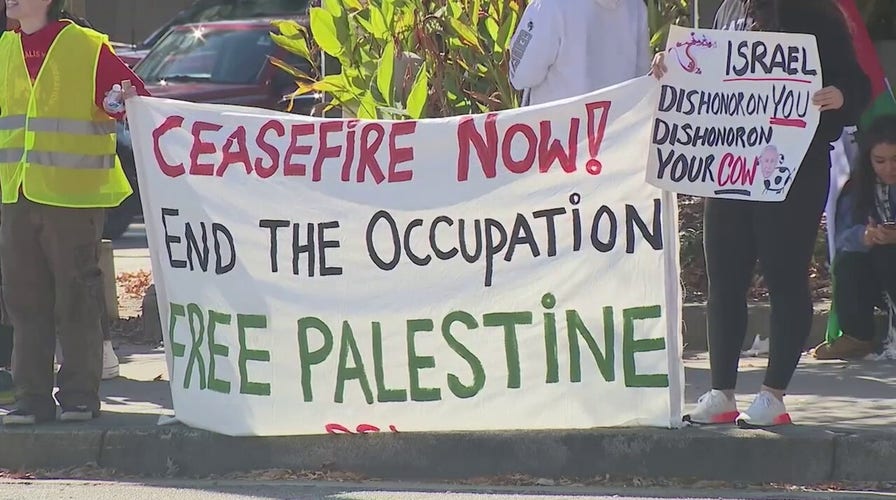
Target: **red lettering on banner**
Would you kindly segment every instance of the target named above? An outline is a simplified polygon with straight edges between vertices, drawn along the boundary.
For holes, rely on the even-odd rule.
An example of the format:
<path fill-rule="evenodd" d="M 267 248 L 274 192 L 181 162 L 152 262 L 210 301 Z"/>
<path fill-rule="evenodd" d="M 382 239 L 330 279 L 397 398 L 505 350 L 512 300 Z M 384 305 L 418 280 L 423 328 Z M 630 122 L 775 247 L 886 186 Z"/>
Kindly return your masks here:
<path fill-rule="evenodd" d="M 341 424 L 333 423 L 325 424 L 325 429 L 328 434 L 362 434 L 382 432 L 380 428 L 370 424 L 359 424 L 354 431 L 353 431 Z M 395 433 L 399 432 L 393 424 L 388 426 L 389 431 Z"/>
<path fill-rule="evenodd" d="M 369 170 L 376 183 L 380 184 L 386 179 L 378 162 L 376 155 L 385 137 L 385 129 L 380 123 L 368 123 L 363 127 L 361 135 L 361 148 L 359 158 L 359 163 L 357 173 L 357 183 L 365 182 L 366 178 L 365 172 Z M 377 137 L 371 142 L 370 135 L 375 132 Z"/>
<path fill-rule="evenodd" d="M 360 123 L 359 120 L 347 120 L 347 143 L 345 159 L 342 166 L 341 179 L 344 182 L 349 182 L 351 178 L 351 167 L 353 163 L 355 154 L 356 129 L 358 124 Z"/>
<path fill-rule="evenodd" d="M 306 165 L 303 163 L 293 163 L 293 157 L 298 155 L 305 156 L 310 155 L 312 149 L 310 145 L 298 145 L 299 138 L 315 134 L 314 125 L 310 123 L 303 124 L 294 124 L 291 128 L 291 140 L 284 159 L 284 176 L 302 176 L 306 175 Z"/>
<path fill-rule="evenodd" d="M 175 178 L 185 174 L 186 170 L 183 163 L 174 165 L 167 163 L 161 150 L 160 142 L 161 138 L 165 133 L 178 128 L 182 128 L 184 121 L 184 117 L 180 116 L 168 116 L 162 124 L 154 129 L 152 133 L 153 141 L 153 150 L 156 161 L 161 171 L 167 176 Z"/>
<path fill-rule="evenodd" d="M 457 179 L 461 183 L 469 179 L 473 148 L 485 178 L 494 178 L 497 174 L 497 157 L 500 149 L 502 162 L 507 171 L 514 174 L 528 173 L 537 158 L 540 173 L 548 173 L 556 162 L 565 174 L 576 173 L 581 119 L 577 117 L 570 118 L 566 144 L 553 136 L 553 127 L 559 122 L 546 120 L 539 122 L 539 135 L 526 123 L 510 124 L 500 136 L 497 127 L 497 114 L 493 113 L 486 116 L 483 130 L 478 129 L 474 117 L 461 118 L 457 130 L 458 146 Z M 611 106 L 610 100 L 584 104 L 587 120 L 587 138 L 590 158 L 585 165 L 585 170 L 592 175 L 598 175 L 603 167 L 599 159 L 600 149 L 605 135 Z M 525 155 L 514 157 L 514 149 L 521 150 L 521 140 L 525 141 Z"/>
<path fill-rule="evenodd" d="M 278 174 L 285 177 L 309 177 L 312 182 L 323 182 L 324 167 L 329 160 L 340 162 L 338 170 L 332 177 L 343 182 L 365 183 L 371 180 L 377 184 L 407 182 L 414 180 L 413 162 L 418 159 L 412 139 L 418 129 L 418 121 L 388 122 L 364 122 L 357 120 L 326 120 L 310 122 L 286 123 L 273 119 L 263 123 L 254 130 L 247 125 L 225 125 L 196 120 L 188 124 L 183 116 L 168 116 L 153 132 L 153 153 L 161 171 L 170 178 L 185 175 L 224 177 L 235 172 L 229 167 L 241 165 L 246 174 L 268 179 Z M 594 175 L 600 172 L 598 156 L 607 125 L 610 102 L 586 103 L 587 131 L 582 131 L 582 117 L 570 117 L 567 131 L 560 137 L 554 137 L 559 121 L 542 120 L 536 126 L 526 123 L 511 123 L 500 132 L 497 127 L 498 113 L 487 114 L 481 122 L 472 117 L 462 118 L 457 125 L 458 155 L 456 178 L 461 182 L 469 180 L 471 165 L 477 162 L 485 178 L 497 177 L 499 159 L 506 172 L 517 175 L 535 171 L 533 167 L 537 161 L 539 173 L 550 173 L 558 164 L 562 173 L 574 173 L 578 167 L 578 146 L 582 133 L 587 133 L 590 158 L 585 169 Z M 166 162 L 161 142 L 166 133 L 176 129 L 189 130 L 192 139 L 189 149 L 190 166 Z"/>
<path fill-rule="evenodd" d="M 212 142 L 206 142 L 202 140 L 202 132 L 216 132 L 221 130 L 223 126 L 218 124 L 201 121 L 195 121 L 192 127 L 193 144 L 191 149 L 190 156 L 191 165 L 190 170 L 190 175 L 206 176 L 210 176 L 214 175 L 214 164 L 210 163 L 200 163 L 200 156 L 208 154 L 215 154 L 217 151 L 216 145 Z"/>
<path fill-rule="evenodd" d="M 475 148 L 484 173 L 487 178 L 494 178 L 496 174 L 496 167 L 498 151 L 498 142 L 496 122 L 497 116 L 494 112 L 486 116 L 485 123 L 485 139 L 477 129 L 473 117 L 466 117 L 461 119 L 457 130 L 457 134 L 459 149 L 457 176 L 457 181 L 467 181 L 469 177 L 471 145 Z"/>
<path fill-rule="evenodd" d="M 215 176 L 222 177 L 230 165 L 236 163 L 242 163 L 247 174 L 251 174 L 253 171 L 246 144 L 246 128 L 240 125 L 228 138 L 223 149 L 222 161 L 217 170 Z"/>
<path fill-rule="evenodd" d="M 334 121 L 332 122 L 325 122 L 321 124 L 319 134 L 319 150 L 314 163 L 312 173 L 312 181 L 317 182 L 321 180 L 321 173 L 323 162 L 329 158 L 339 158 L 342 154 L 342 145 L 330 146 L 327 139 L 329 134 L 335 132 L 341 132 L 343 129 L 343 122 Z"/>
<path fill-rule="evenodd" d="M 274 175 L 279 168 L 280 160 L 280 150 L 266 140 L 267 132 L 274 131 L 278 137 L 283 137 L 287 134 L 284 125 L 280 122 L 276 120 L 270 120 L 262 125 L 256 138 L 256 143 L 261 150 L 267 153 L 271 162 L 270 167 L 264 167 L 262 158 L 256 158 L 254 165 L 256 174 L 261 178 L 268 178 Z"/>
<path fill-rule="evenodd" d="M 389 137 L 389 152 L 388 181 L 392 183 L 412 181 L 413 177 L 413 171 L 409 170 L 396 170 L 397 165 L 414 160 L 414 151 L 412 147 L 397 147 L 396 140 L 398 136 L 413 135 L 416 131 L 417 122 L 412 121 L 406 122 L 399 122 L 392 125 Z"/>
<path fill-rule="evenodd" d="M 601 101 L 587 104 L 586 105 L 588 123 L 587 127 L 589 152 L 591 158 L 586 164 L 586 170 L 593 175 L 597 175 L 601 173 L 603 166 L 598 158 L 602 142 L 605 135 L 611 105 L 611 101 Z M 599 119 L 596 115 L 596 112 L 600 112 Z"/>
<path fill-rule="evenodd" d="M 552 122 L 548 120 L 540 121 L 540 131 L 541 135 L 538 149 L 539 165 L 539 170 L 543 173 L 548 172 L 554 162 L 559 161 L 561 168 L 568 173 L 576 171 L 577 150 L 580 120 L 577 118 L 572 118 L 571 120 L 567 146 L 565 150 L 560 140 L 554 140 L 552 134 Z"/>
<path fill-rule="evenodd" d="M 502 159 L 507 169 L 511 172 L 519 174 L 527 172 L 534 164 L 538 147 L 538 139 L 533 129 L 525 124 L 517 123 L 509 127 L 505 134 L 505 138 L 502 145 Z M 514 159 L 512 155 L 512 148 L 516 134 L 521 134 L 527 143 L 525 156 L 519 160 Z"/>
<path fill-rule="evenodd" d="M 746 186 L 752 186 L 755 180 L 756 173 L 759 163 L 758 157 L 751 168 L 747 168 L 747 158 L 740 156 L 736 156 L 729 152 L 722 156 L 717 172 L 717 183 L 721 188 L 727 185 Z"/>

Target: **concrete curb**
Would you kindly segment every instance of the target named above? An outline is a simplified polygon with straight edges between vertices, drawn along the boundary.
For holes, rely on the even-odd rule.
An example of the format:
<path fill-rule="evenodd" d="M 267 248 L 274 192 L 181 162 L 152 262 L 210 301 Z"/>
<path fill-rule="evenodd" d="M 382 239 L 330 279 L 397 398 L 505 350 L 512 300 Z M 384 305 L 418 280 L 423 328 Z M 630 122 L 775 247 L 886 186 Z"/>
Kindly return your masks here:
<path fill-rule="evenodd" d="M 686 351 L 707 351 L 706 331 L 706 303 L 692 303 L 683 305 L 683 339 Z M 748 331 L 742 348 L 749 349 L 757 333 L 767 334 L 768 330 L 771 309 L 768 303 L 758 303 L 748 305 Z M 814 305 L 814 309 L 811 334 L 805 346 L 807 349 L 816 346 L 825 339 L 829 314 L 830 302 L 821 302 Z M 878 332 L 886 331 L 886 315 L 877 314 L 876 319 Z"/>
<path fill-rule="evenodd" d="M 835 480 L 896 481 L 896 435 L 842 435 L 811 427 L 791 427 L 774 432 L 746 431 L 731 428 L 639 429 L 609 429 L 578 431 L 447 433 L 418 433 L 258 438 L 234 438 L 182 427 L 144 427 L 108 430 L 49 426 L 36 429 L 5 429 L 0 432 L 0 467 L 11 469 L 59 468 L 79 466 L 92 462 L 128 474 L 192 477 L 267 469 L 318 470 L 349 472 L 389 480 L 444 480 L 513 474 L 524 474 L 545 478 L 591 478 L 600 476 L 669 478 L 762 482 L 777 481 L 804 484 Z"/>

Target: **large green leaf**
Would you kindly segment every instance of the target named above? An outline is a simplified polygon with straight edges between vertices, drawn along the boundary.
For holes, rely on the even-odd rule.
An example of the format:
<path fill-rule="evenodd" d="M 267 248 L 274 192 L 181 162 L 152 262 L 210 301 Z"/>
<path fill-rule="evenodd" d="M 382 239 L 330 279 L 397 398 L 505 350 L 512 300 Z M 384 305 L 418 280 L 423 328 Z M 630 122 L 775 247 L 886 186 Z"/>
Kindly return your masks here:
<path fill-rule="evenodd" d="M 370 7 L 370 26 L 371 24 L 370 32 L 373 36 L 379 39 L 385 39 L 389 33 L 389 29 L 386 20 L 382 11 L 374 7 Z"/>
<path fill-rule="evenodd" d="M 386 46 L 382 54 L 376 76 L 376 85 L 382 97 L 388 102 L 392 102 L 394 74 L 394 67 L 396 51 L 394 42 L 390 41 Z"/>
<path fill-rule="evenodd" d="M 313 82 L 314 80 L 308 75 L 306 73 L 278 58 L 271 56 L 269 59 L 272 64 L 277 67 L 286 72 L 295 78 L 303 80 L 307 82 Z"/>
<path fill-rule="evenodd" d="M 276 44 L 290 52 L 300 56 L 307 60 L 311 60 L 310 51 L 307 42 L 304 38 L 298 37 L 289 37 L 277 34 L 270 35 Z"/>
<path fill-rule="evenodd" d="M 342 59 L 345 51 L 343 44 L 340 40 L 334 18 L 331 13 L 318 7 L 310 9 L 310 17 L 312 30 L 315 40 L 322 50 L 331 56 L 339 58 L 343 62 L 349 62 Z"/>
<path fill-rule="evenodd" d="M 449 21 L 452 27 L 465 45 L 476 47 L 482 49 L 478 38 L 478 34 L 469 27 L 465 25 L 457 18 L 451 18 Z"/>
<path fill-rule="evenodd" d="M 421 66 L 417 74 L 408 96 L 407 103 L 407 109 L 408 115 L 415 119 L 423 118 L 423 114 L 425 110 L 428 95 L 429 77 L 427 70 L 425 66 Z"/>
<path fill-rule="evenodd" d="M 357 118 L 362 119 L 378 119 L 376 102 L 370 93 L 364 93 L 359 100 L 359 105 L 357 113 Z"/>
<path fill-rule="evenodd" d="M 287 37 L 293 37 L 299 35 L 300 33 L 304 33 L 304 28 L 298 24 L 298 22 L 294 20 L 277 20 L 272 23 L 281 34 Z"/>
<path fill-rule="evenodd" d="M 345 13 L 343 7 L 343 0 L 321 0 L 321 7 L 335 18 L 345 17 Z"/>

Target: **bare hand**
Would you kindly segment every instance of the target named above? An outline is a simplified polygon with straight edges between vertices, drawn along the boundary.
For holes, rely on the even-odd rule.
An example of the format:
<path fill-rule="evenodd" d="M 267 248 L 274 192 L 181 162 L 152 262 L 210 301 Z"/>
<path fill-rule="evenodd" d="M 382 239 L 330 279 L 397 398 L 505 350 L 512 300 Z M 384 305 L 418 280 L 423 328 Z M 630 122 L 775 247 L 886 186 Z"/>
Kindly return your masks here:
<path fill-rule="evenodd" d="M 823 88 L 814 94 L 812 101 L 814 105 L 819 106 L 820 111 L 836 110 L 841 109 L 844 104 L 844 97 L 841 91 L 837 87 L 829 86 Z"/>
<path fill-rule="evenodd" d="M 668 72 L 668 68 L 665 64 L 665 52 L 660 52 L 655 55 L 651 65 L 651 69 L 649 74 L 653 76 L 658 80 L 659 80 Z"/>
<path fill-rule="evenodd" d="M 870 219 L 868 224 L 867 224 L 863 239 L 866 246 L 871 247 L 877 245 L 892 245 L 896 244 L 896 229 L 881 225 Z"/>
<path fill-rule="evenodd" d="M 870 248 L 875 245 L 878 238 L 878 234 L 879 230 L 875 224 L 869 223 L 866 227 L 863 236 L 863 242 L 865 246 Z"/>

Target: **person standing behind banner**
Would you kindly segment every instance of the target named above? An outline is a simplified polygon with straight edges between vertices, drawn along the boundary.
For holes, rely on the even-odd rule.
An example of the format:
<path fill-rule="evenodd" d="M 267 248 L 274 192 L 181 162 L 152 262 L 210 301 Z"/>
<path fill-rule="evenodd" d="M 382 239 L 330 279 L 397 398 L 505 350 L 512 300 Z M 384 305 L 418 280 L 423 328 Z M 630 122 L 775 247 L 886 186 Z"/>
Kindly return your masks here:
<path fill-rule="evenodd" d="M 526 8 L 511 42 L 510 81 L 514 88 L 524 91 L 523 105 L 535 105 L 585 94 L 621 83 L 648 73 L 652 53 L 650 49 L 646 6 L 643 0 L 533 0 Z"/>
<path fill-rule="evenodd" d="M 98 302 L 102 280 L 98 254 L 103 209 L 116 206 L 133 192 L 116 156 L 115 120 L 124 116 L 120 100 L 106 99 L 114 84 L 128 80 L 135 85 L 128 91 L 147 95 L 139 78 L 112 52 L 106 36 L 63 19 L 64 0 L 19 0 L 6 3 L 8 16 L 17 20 L 20 29 L 0 36 L 0 60 L 8 61 L 0 75 L 0 187 L 3 219 L 0 229 L 0 258 L 3 264 L 3 296 L 14 330 L 14 361 L 17 409 L 3 417 L 3 424 L 31 424 L 56 419 L 56 401 L 61 407 L 60 421 L 84 421 L 99 416 L 100 402 L 98 394 L 102 368 L 102 310 Z M 59 374 L 59 390 L 54 400 L 53 356 L 57 331 L 66 361 Z"/>
<path fill-rule="evenodd" d="M 735 423 L 742 428 L 761 428 L 791 423 L 783 398 L 800 359 L 811 328 L 812 306 L 808 283 L 808 272 L 829 187 L 832 142 L 839 138 L 844 127 L 856 123 L 870 100 L 870 84 L 857 60 L 846 19 L 838 5 L 830 0 L 727 0 L 719 7 L 714 27 L 718 29 L 803 33 L 816 35 L 824 87 L 812 96 L 812 102 L 821 112 L 820 123 L 785 201 L 769 203 L 722 199 L 706 199 L 704 218 L 704 241 L 708 281 L 708 342 L 713 389 L 701 396 L 695 409 L 683 417 L 685 421 L 702 424 Z M 734 397 L 740 354 L 747 328 L 747 295 L 757 258 L 770 294 L 771 311 L 769 360 L 762 388 L 746 412 L 738 412 Z M 652 73 L 660 79 L 666 70 L 664 56 L 658 55 L 654 61 Z"/>

